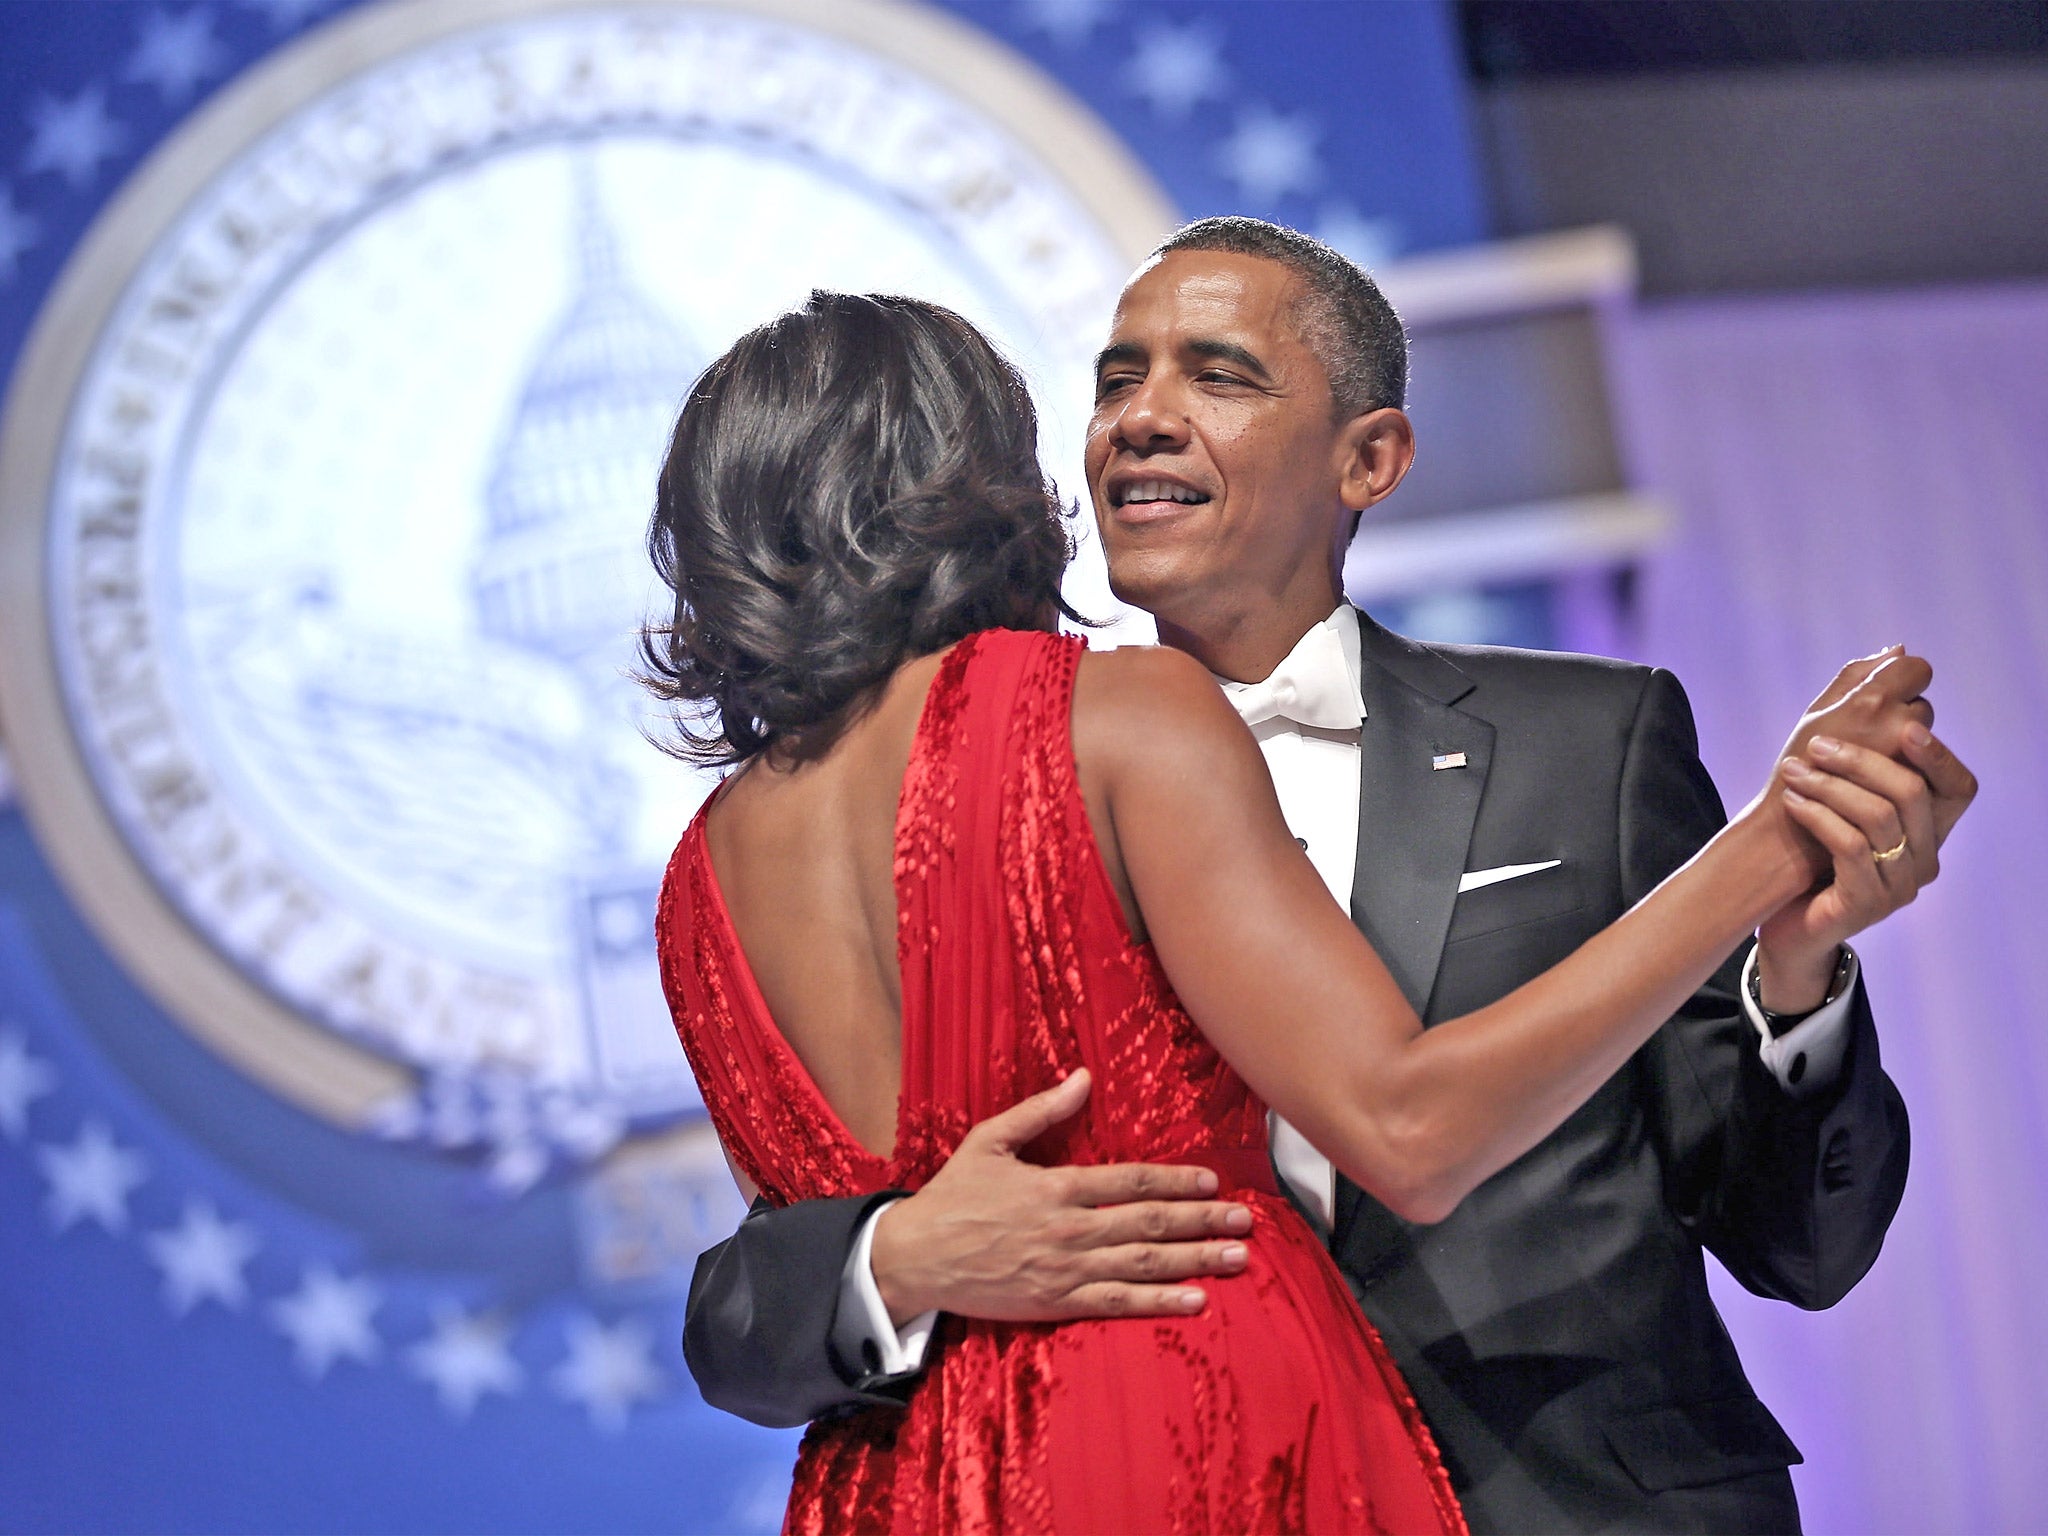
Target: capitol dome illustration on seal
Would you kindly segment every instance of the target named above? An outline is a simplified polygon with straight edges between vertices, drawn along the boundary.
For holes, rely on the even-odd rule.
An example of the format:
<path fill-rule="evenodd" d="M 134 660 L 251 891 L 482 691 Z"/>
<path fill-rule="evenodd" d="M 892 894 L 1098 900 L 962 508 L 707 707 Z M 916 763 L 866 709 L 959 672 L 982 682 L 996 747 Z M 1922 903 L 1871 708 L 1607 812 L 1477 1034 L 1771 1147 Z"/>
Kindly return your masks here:
<path fill-rule="evenodd" d="M 540 1171 L 544 1145 L 587 1157 L 608 1147 L 625 1128 L 621 1111 L 647 1120 L 691 1108 L 698 1100 L 670 1036 L 651 942 L 657 873 L 634 843 L 633 830 L 646 790 L 635 771 L 660 727 L 632 678 L 637 615 L 650 611 L 645 534 L 657 455 L 686 388 L 710 356 L 625 275 L 589 157 L 574 160 L 575 288 L 528 372 L 487 485 L 486 520 L 471 579 L 477 635 L 530 657 L 512 697 L 485 684 L 463 695 L 495 711 L 475 728 L 493 732 L 508 795 L 551 805 L 560 834 L 552 867 L 524 866 L 531 900 L 543 907 L 569 893 L 569 921 L 554 930 L 575 935 L 582 1019 L 599 1093 L 544 1092 L 527 1114 L 511 1109 L 521 1096 L 497 1090 L 493 1177 L 516 1188 Z M 431 1114 L 445 1127 L 466 1093 L 462 1074 L 429 1078 L 425 1097 L 382 1105 L 376 1122 L 388 1132 L 413 1133 Z M 476 836 L 458 851 L 464 873 L 505 859 L 504 820 L 471 799 L 462 805 Z M 550 738 L 522 701 L 551 692 L 564 701 L 565 734 Z M 452 797 L 426 795 L 417 803 L 446 826 Z M 408 721 L 403 746 L 414 755 L 434 728 Z M 458 733 L 471 724 L 443 711 Z"/>
<path fill-rule="evenodd" d="M 256 603 L 228 602 L 201 624 L 203 668 L 223 678 L 221 722 L 269 780 L 288 788 L 298 822 L 397 892 L 415 920 L 439 924 L 487 965 L 572 971 L 568 1027 L 583 1040 L 582 1075 L 563 1070 L 543 1031 L 432 1039 L 416 1026 L 412 1041 L 429 1069 L 420 1092 L 377 1105 L 371 1123 L 386 1135 L 427 1136 L 444 1147 L 488 1142 L 492 1180 L 509 1191 L 528 1186 L 554 1153 L 586 1158 L 609 1148 L 632 1120 L 663 1119 L 696 1103 L 661 1001 L 650 935 L 660 845 L 635 835 L 642 809 L 656 796 L 647 733 L 660 731 L 630 676 L 639 621 L 652 597 L 644 537 L 656 466 L 681 395 L 709 355 L 625 274 L 589 151 L 569 158 L 570 295 L 525 372 L 489 469 L 466 591 L 452 594 L 459 623 L 429 634 L 365 623 L 334 602 L 331 581 L 315 579 Z"/>
<path fill-rule="evenodd" d="M 474 583 L 483 631 L 558 659 L 606 687 L 617 678 L 620 616 L 633 612 L 644 594 L 647 561 L 642 540 L 616 537 L 635 517 L 642 526 L 653 491 L 646 471 L 649 445 L 661 443 L 680 402 L 676 380 L 694 378 L 710 357 L 626 279 L 588 160 L 576 162 L 577 291 L 526 380 L 488 492 L 489 523 Z"/>

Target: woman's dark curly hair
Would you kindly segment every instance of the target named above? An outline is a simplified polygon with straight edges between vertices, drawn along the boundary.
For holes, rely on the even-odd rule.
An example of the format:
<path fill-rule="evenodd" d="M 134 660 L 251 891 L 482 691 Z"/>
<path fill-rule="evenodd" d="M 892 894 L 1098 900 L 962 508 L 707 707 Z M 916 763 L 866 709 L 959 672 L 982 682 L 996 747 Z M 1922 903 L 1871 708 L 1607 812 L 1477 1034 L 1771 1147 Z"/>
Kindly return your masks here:
<path fill-rule="evenodd" d="M 1066 519 L 1037 459 L 1037 417 L 1022 377 L 974 326 L 950 310 L 912 298 L 814 291 L 806 304 L 746 334 L 700 376 L 678 419 L 661 473 L 648 547 L 657 571 L 676 596 L 672 620 L 642 632 L 643 683 L 674 708 L 674 754 L 703 764 L 739 764 L 765 751 L 794 762 L 822 754 L 900 665 L 986 627 L 1046 628 L 1067 612 L 1058 584 L 1073 550 Z"/>

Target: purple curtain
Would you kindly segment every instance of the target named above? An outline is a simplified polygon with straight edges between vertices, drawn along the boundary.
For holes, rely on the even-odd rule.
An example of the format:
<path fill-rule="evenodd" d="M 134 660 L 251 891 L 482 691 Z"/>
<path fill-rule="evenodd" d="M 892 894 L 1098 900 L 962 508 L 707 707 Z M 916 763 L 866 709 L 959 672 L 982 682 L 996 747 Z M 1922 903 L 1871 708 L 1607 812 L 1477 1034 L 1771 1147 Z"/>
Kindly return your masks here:
<path fill-rule="evenodd" d="M 1717 1292 L 1755 1384 L 1809 1458 L 1797 1475 L 1810 1532 L 2020 1532 L 2048 1530 L 2048 1090 L 2048 538 L 2048 287 L 2029 285 L 1960 291 L 1721 300 L 1655 308 L 1639 317 L 1622 380 L 1642 476 L 1679 508 L 1683 529 L 1644 575 L 1638 652 L 1680 674 L 1696 707 L 1707 762 L 1731 800 L 1748 797 L 1802 706 L 1844 660 L 1902 639 L 1935 662 L 1938 730 L 1979 773 L 1983 793 L 1946 852 L 1942 879 L 1917 904 L 1860 940 L 1888 1066 L 1910 1105 L 1914 1134 L 1910 1186 L 1884 1252 L 1863 1284 L 1833 1311 L 1813 1316 L 1752 1298 L 1718 1275 Z"/>

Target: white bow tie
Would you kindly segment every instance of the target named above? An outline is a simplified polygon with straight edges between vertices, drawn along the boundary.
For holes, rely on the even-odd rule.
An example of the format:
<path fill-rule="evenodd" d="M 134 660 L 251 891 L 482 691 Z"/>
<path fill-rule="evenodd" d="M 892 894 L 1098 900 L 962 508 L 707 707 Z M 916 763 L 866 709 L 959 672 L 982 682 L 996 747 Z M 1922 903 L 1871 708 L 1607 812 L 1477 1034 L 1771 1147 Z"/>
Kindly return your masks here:
<path fill-rule="evenodd" d="M 1361 698 L 1347 665 L 1341 640 L 1328 624 L 1319 624 L 1308 632 L 1268 678 L 1256 683 L 1225 682 L 1225 695 L 1249 727 L 1282 717 L 1299 725 L 1330 730 L 1358 729 L 1365 718 Z"/>

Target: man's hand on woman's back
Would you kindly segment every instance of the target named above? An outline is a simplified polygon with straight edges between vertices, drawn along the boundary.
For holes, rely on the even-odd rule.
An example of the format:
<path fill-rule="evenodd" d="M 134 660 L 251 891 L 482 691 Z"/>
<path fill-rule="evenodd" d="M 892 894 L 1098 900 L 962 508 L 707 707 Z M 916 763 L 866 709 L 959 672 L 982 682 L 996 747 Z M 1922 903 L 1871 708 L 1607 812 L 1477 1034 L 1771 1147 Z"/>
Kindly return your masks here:
<path fill-rule="evenodd" d="M 1251 1215 L 1243 1205 L 1215 1199 L 1217 1175 L 1205 1168 L 1137 1164 L 1043 1167 L 1023 1161 L 1018 1154 L 1052 1127 L 1080 1111 L 1089 1091 L 1088 1073 L 1084 1070 L 974 1127 L 942 1169 L 917 1194 L 892 1203 L 876 1221 L 871 1258 L 877 1289 L 897 1325 L 931 1309 L 990 1320 L 1055 1321 L 1091 1317 L 1185 1315 L 1202 1309 L 1206 1295 L 1190 1281 L 1243 1269 Z"/>

